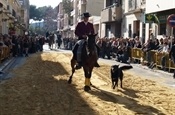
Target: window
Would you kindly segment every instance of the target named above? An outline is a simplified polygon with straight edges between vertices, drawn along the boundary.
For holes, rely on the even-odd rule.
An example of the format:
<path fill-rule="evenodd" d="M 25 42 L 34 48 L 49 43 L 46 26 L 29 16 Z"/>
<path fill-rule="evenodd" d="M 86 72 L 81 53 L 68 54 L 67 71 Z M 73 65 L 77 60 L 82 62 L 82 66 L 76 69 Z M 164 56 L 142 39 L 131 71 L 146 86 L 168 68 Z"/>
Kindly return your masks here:
<path fill-rule="evenodd" d="M 115 4 L 122 5 L 122 0 L 106 0 L 106 7 L 110 6 Z"/>
<path fill-rule="evenodd" d="M 129 10 L 133 8 L 133 0 L 129 0 L 128 3 Z"/>

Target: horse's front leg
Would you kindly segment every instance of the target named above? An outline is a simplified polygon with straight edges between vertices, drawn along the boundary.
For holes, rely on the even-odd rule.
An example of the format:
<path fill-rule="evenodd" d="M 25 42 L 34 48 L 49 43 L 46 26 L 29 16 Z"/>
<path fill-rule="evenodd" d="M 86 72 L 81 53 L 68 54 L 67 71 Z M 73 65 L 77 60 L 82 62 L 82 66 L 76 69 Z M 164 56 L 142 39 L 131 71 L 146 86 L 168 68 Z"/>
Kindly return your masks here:
<path fill-rule="evenodd" d="M 91 69 L 87 68 L 84 68 L 85 79 L 85 83 L 84 90 L 87 91 L 91 90 L 90 86 L 91 84 L 90 80 L 92 73 L 92 69 L 90 68 Z"/>
<path fill-rule="evenodd" d="M 75 72 L 75 67 L 76 61 L 73 59 L 71 59 L 71 66 L 72 72 L 70 77 L 69 78 L 68 83 L 71 84 L 72 83 L 72 79 L 73 75 Z"/>

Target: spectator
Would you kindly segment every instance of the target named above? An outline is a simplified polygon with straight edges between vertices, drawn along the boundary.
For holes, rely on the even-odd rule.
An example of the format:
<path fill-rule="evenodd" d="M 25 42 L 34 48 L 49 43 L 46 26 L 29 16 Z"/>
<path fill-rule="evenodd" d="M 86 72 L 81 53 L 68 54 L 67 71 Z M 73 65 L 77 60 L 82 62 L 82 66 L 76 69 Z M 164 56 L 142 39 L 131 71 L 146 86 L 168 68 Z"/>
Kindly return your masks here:
<path fill-rule="evenodd" d="M 163 45 L 162 53 L 165 54 L 169 52 L 169 46 L 167 42 L 164 42 L 164 47 Z M 166 55 L 164 55 L 161 59 L 162 69 L 165 70 L 166 61 L 167 61 Z"/>

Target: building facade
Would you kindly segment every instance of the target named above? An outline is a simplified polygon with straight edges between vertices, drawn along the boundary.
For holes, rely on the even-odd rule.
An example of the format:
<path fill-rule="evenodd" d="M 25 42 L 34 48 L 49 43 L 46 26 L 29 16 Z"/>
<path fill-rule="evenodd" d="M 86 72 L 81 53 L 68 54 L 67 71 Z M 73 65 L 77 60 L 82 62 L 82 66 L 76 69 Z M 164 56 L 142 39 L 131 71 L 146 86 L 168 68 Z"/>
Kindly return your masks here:
<path fill-rule="evenodd" d="M 94 26 L 95 33 L 98 33 L 100 37 L 101 31 L 101 10 L 103 9 L 104 5 L 104 1 L 102 0 L 88 0 L 86 7 L 86 11 L 90 13 L 92 15 L 89 20 L 90 20 L 91 24 L 92 22 Z"/>
<path fill-rule="evenodd" d="M 61 1 L 60 3 L 59 3 L 57 8 L 58 8 L 57 21 L 57 31 L 61 31 L 62 30 L 64 25 L 63 24 L 63 19 L 62 21 L 63 17 L 63 5 Z"/>
<path fill-rule="evenodd" d="M 100 25 L 101 21 L 101 10 L 102 10 L 104 5 L 104 1 L 102 0 L 79 0 L 78 3 L 78 7 L 77 5 L 78 9 L 78 15 L 77 20 L 78 22 L 82 20 L 82 19 L 81 15 L 86 12 L 88 12 L 92 15 L 91 16 L 89 19 L 90 22 L 94 24 L 94 28 L 96 33 L 98 32 L 100 37 L 101 27 L 101 23 Z M 75 25 L 77 24 L 76 22 Z"/>
<path fill-rule="evenodd" d="M 82 19 L 81 15 L 86 12 L 88 12 L 92 15 L 91 16 L 89 20 L 90 22 L 94 23 L 94 27 L 96 32 L 99 32 L 100 30 L 100 14 L 102 7 L 103 9 L 104 1 L 102 0 L 71 0 L 71 4 L 73 9 L 72 10 L 70 14 L 70 16 L 67 16 L 67 14 L 64 14 L 63 18 L 62 18 L 64 21 L 64 26 L 63 24 L 64 29 L 62 30 L 64 30 L 62 34 L 65 37 L 71 37 L 75 38 L 76 37 L 74 33 L 76 25 L 78 25 L 76 24 L 82 20 Z M 95 11 L 94 9 L 95 7 Z M 71 17 L 69 18 L 67 17 Z M 59 14 L 60 16 L 60 13 Z"/>
<path fill-rule="evenodd" d="M 70 28 L 70 32 L 71 30 L 70 35 L 70 36 L 75 37 L 74 32 L 76 25 L 78 22 L 78 16 L 79 18 L 78 10 L 78 6 L 79 0 L 72 0 L 71 3 L 72 1 L 72 5 L 73 9 L 70 16 L 72 20 L 71 19 Z"/>
<path fill-rule="evenodd" d="M 104 7 L 101 12 L 101 35 L 99 36 L 104 37 L 109 37 L 107 38 L 115 37 L 119 37 L 121 36 L 121 32 L 122 16 L 122 4 L 121 0 L 118 0 L 117 2 L 114 0 L 104 0 Z"/>
<path fill-rule="evenodd" d="M 172 29 L 167 23 L 167 19 L 169 15 L 174 14 L 175 14 L 175 0 L 168 0 L 164 1 L 160 0 L 156 0 L 152 1 L 153 0 L 147 0 L 146 3 L 146 15 L 149 16 L 151 14 L 155 14 L 157 17 L 159 21 L 159 23 L 146 23 L 146 34 L 147 32 L 146 36 L 149 37 L 150 33 L 153 33 L 154 36 L 160 35 L 164 35 L 171 36 L 175 35 L 175 27 L 172 32 L 171 28 Z M 148 18 L 147 16 L 146 18 Z"/>
<path fill-rule="evenodd" d="M 22 6 L 21 11 L 23 15 L 21 18 L 22 22 L 24 22 L 24 25 L 28 31 L 29 25 L 29 15 L 30 5 L 29 0 L 19 0 L 19 1 L 21 5 Z"/>
<path fill-rule="evenodd" d="M 122 36 L 125 38 L 133 38 L 138 37 L 143 42 L 145 42 L 145 18 L 144 20 L 145 16 L 145 10 L 146 0 L 123 0 L 123 11 L 122 28 Z"/>
<path fill-rule="evenodd" d="M 0 33 L 5 34 L 10 34 L 23 35 L 25 30 L 26 30 L 25 26 L 23 25 L 24 23 L 22 19 L 24 18 L 24 11 L 23 13 L 22 8 L 20 2 L 17 0 L 1 0 L 0 3 L 0 10 L 1 8 L 0 13 Z"/>

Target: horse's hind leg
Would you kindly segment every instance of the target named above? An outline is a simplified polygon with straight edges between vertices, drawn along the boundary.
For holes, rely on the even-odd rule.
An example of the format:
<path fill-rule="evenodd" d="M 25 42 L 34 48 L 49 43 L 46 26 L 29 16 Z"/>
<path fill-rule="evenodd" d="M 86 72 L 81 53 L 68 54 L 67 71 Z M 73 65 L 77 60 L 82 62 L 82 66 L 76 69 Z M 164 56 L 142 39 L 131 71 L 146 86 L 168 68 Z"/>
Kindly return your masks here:
<path fill-rule="evenodd" d="M 73 59 L 71 59 L 71 64 L 72 72 L 70 77 L 69 78 L 68 83 L 71 84 L 72 83 L 72 79 L 73 75 L 75 72 L 75 67 L 76 61 Z"/>

